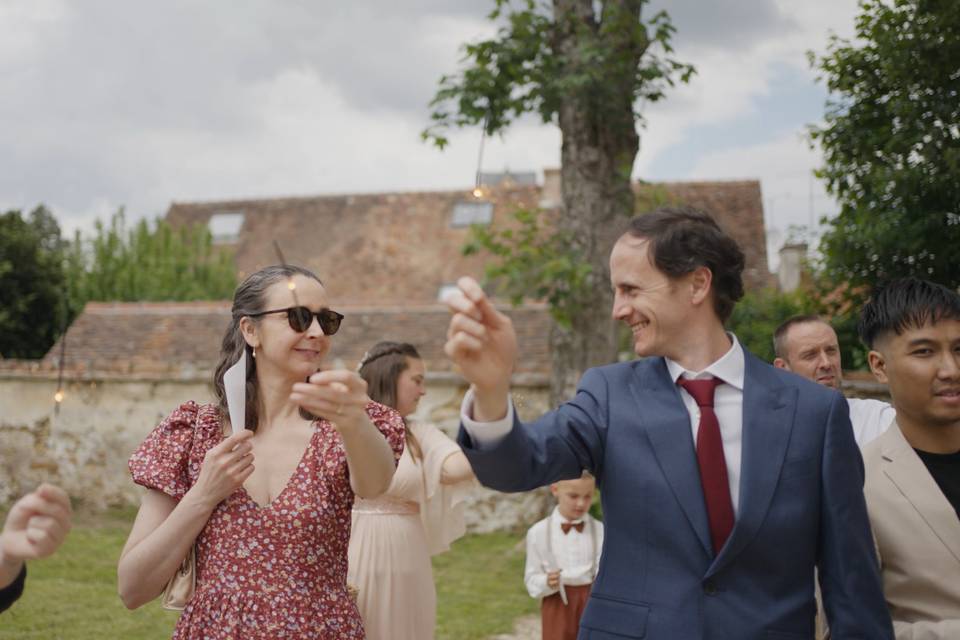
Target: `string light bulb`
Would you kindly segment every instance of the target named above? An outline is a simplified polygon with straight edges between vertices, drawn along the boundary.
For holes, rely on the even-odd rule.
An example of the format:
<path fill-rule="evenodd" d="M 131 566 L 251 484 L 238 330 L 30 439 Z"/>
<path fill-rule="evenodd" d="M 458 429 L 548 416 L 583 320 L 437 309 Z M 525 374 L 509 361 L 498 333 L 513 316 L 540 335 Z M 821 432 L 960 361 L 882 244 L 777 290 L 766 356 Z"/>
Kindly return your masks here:
<path fill-rule="evenodd" d="M 65 395 L 62 390 L 58 389 L 55 393 L 54 395 L 54 399 L 57 404 L 61 404 L 64 399 Z"/>
<path fill-rule="evenodd" d="M 478 186 L 473 189 L 472 194 L 474 198 L 478 199 L 482 198 L 483 194 L 483 192 L 482 187 Z"/>

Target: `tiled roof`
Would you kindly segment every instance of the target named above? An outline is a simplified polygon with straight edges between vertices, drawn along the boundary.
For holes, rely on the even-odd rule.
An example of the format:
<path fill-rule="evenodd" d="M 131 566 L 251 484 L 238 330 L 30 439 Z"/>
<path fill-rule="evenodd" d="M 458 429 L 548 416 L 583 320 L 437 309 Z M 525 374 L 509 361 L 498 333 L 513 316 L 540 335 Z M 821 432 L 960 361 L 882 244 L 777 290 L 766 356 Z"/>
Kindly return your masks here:
<path fill-rule="evenodd" d="M 229 320 L 229 303 L 188 302 L 184 303 L 89 303 L 67 331 L 66 367 L 73 373 L 128 375 L 148 377 L 208 377 L 218 361 L 221 338 Z M 332 338 L 332 347 L 326 363 L 354 367 L 367 349 L 379 340 L 409 341 L 417 346 L 430 372 L 452 373 L 451 363 L 442 352 L 450 313 L 441 304 L 416 307 L 381 307 L 337 306 L 346 317 L 339 332 Z M 515 309 L 504 309 L 513 320 L 521 346 L 517 372 L 522 377 L 541 377 L 549 374 L 550 362 L 548 346 L 549 318 L 543 305 L 528 305 Z M 44 370 L 53 371 L 59 362 L 59 342 L 46 355 L 41 365 Z"/>
<path fill-rule="evenodd" d="M 309 267 L 323 280 L 330 296 L 337 304 L 363 304 L 387 307 L 398 305 L 434 303 L 441 286 L 454 283 L 461 274 L 482 278 L 485 255 L 462 256 L 462 249 L 470 230 L 450 226 L 454 206 L 460 202 L 476 202 L 467 190 L 450 191 L 324 196 L 172 204 L 166 217 L 173 225 L 194 224 L 206 225 L 214 213 L 245 213 L 236 248 L 237 268 L 241 277 L 278 261 L 271 240 L 277 240 L 289 263 Z M 747 255 L 746 282 L 751 289 L 769 284 L 762 204 L 759 181 L 738 181 L 734 182 L 672 182 L 651 186 L 662 188 L 669 202 L 687 204 L 707 210 L 738 240 Z M 503 223 L 516 207 L 535 207 L 545 198 L 542 186 L 512 184 L 487 189 L 483 201 L 492 203 L 494 224 Z M 648 187 L 637 185 L 638 192 Z"/>
<path fill-rule="evenodd" d="M 244 213 L 235 247 L 239 277 L 278 261 L 271 240 L 278 240 L 288 262 L 311 268 L 324 282 L 333 305 L 348 316 L 336 338 L 328 361 L 353 367 L 368 347 L 381 339 L 413 342 L 419 348 L 432 372 L 451 372 L 442 350 L 449 315 L 436 301 L 440 288 L 467 274 L 482 278 L 485 255 L 462 256 L 469 229 L 451 226 L 453 207 L 460 202 L 478 202 L 466 191 L 453 191 L 323 196 L 172 204 L 166 217 L 173 224 L 207 224 L 215 213 Z M 72 371 L 105 374 L 180 377 L 209 375 L 217 360 L 221 337 L 229 316 L 229 303 L 89 303 L 67 332 L 67 365 Z M 670 203 L 691 205 L 708 211 L 739 241 L 747 256 L 746 282 L 749 288 L 769 284 L 760 186 L 757 181 L 731 182 L 678 182 L 636 186 L 638 193 L 653 188 Z M 521 376 L 547 376 L 550 365 L 548 346 L 550 319 L 544 304 L 531 304 L 507 312 L 513 317 L 521 347 L 517 374 Z M 481 201 L 492 204 L 494 224 L 505 221 L 516 207 L 532 208 L 558 197 L 543 186 L 518 184 L 511 180 L 487 189 Z M 59 345 L 54 345 L 40 366 L 49 371 L 58 361 Z"/>
<path fill-rule="evenodd" d="M 288 263 L 309 267 L 323 280 L 331 299 L 338 304 L 361 304 L 381 306 L 435 303 L 441 286 L 454 283 L 463 274 L 482 275 L 484 258 L 480 256 L 463 256 L 461 251 L 470 229 L 450 227 L 454 204 L 473 200 L 468 191 L 331 196 L 200 203 L 174 203 L 166 216 L 171 224 L 206 224 L 214 213 L 225 211 L 245 213 L 245 218 L 236 247 L 238 272 L 241 278 L 261 268 L 278 262 L 271 240 L 277 240 Z M 488 199 L 494 206 L 494 219 L 506 216 L 513 206 L 536 206 L 539 191 L 537 187 L 512 187 L 493 191 Z"/>
<path fill-rule="evenodd" d="M 671 200 L 701 209 L 715 216 L 720 225 L 738 242 L 746 257 L 744 280 L 748 288 L 767 286 L 772 281 L 767 261 L 766 242 L 760 182 L 753 180 L 739 181 L 685 182 L 670 182 L 661 184 Z"/>

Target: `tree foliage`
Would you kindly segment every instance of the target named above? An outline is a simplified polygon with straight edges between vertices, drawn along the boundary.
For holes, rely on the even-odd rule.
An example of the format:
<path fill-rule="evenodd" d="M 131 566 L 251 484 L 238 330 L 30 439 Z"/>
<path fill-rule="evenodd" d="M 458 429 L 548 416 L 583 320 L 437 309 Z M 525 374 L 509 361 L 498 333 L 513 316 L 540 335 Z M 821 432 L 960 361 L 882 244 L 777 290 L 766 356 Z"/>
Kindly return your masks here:
<path fill-rule="evenodd" d="M 858 307 L 845 302 L 836 296 L 835 287 L 830 281 L 818 279 L 804 284 L 796 291 L 785 293 L 773 288 L 769 288 L 748 292 L 736 305 L 727 326 L 750 352 L 765 361 L 772 363 L 774 358 L 773 337 L 776 328 L 785 320 L 795 315 L 817 314 L 831 324 L 838 336 L 844 370 L 867 368 L 866 351 L 857 334 Z"/>
<path fill-rule="evenodd" d="M 213 245 L 209 230 L 204 227 L 172 227 L 160 217 L 152 222 L 142 219 L 131 228 L 127 227 L 124 211 L 120 210 L 105 224 L 99 220 L 95 222 L 95 232 L 89 240 L 77 235 L 68 257 L 71 290 L 77 301 L 180 301 L 230 298 L 236 285 L 236 277 L 233 252 Z"/>
<path fill-rule="evenodd" d="M 559 0 L 549 4 L 535 0 L 496 0 L 488 19 L 502 24 L 494 38 L 464 45 L 465 68 L 458 74 L 442 76 L 437 93 L 431 102 L 431 125 L 421 135 L 441 148 L 450 142 L 445 134 L 449 129 L 484 124 L 488 134 L 502 132 L 517 119 L 527 114 L 537 114 L 543 122 L 556 124 L 562 105 L 573 97 L 585 98 L 599 119 L 604 113 L 622 118 L 619 107 L 627 101 L 631 121 L 643 121 L 642 110 L 645 103 L 659 101 L 676 81 L 688 82 L 695 68 L 670 57 L 673 51 L 670 41 L 675 30 L 666 11 L 661 11 L 645 22 L 639 19 L 641 9 L 647 0 L 586 2 L 586 10 L 577 6 L 585 3 Z M 575 42 L 576 56 L 563 55 L 563 41 Z M 629 95 L 622 94 L 623 86 L 629 87 Z M 591 5 L 600 5 L 597 13 Z"/>
<path fill-rule="evenodd" d="M 733 332 L 744 347 L 758 357 L 767 362 L 772 362 L 774 358 L 772 338 L 775 330 L 783 321 L 792 316 L 819 312 L 818 303 L 802 289 L 787 294 L 771 288 L 748 292 L 736 305 L 728 323 L 729 330 Z"/>
<path fill-rule="evenodd" d="M 836 282 L 847 282 L 855 295 L 882 279 L 910 275 L 932 279 L 953 286 L 960 286 L 960 260 L 956 260 L 960 237 L 960 4 L 955 0 L 862 0 L 856 23 L 856 38 L 851 41 L 832 36 L 825 57 L 809 56 L 831 92 L 823 125 L 811 127 L 812 139 L 822 147 L 826 163 L 818 173 L 841 204 L 840 214 L 830 222 L 821 245 L 827 275 Z"/>
<path fill-rule="evenodd" d="M 557 211 L 518 209 L 513 214 L 509 227 L 504 228 L 473 225 L 470 238 L 462 250 L 466 256 L 485 250 L 495 258 L 486 265 L 485 276 L 491 282 L 517 306 L 530 299 L 547 301 L 553 319 L 564 327 L 571 327 L 574 315 L 578 312 L 579 291 L 588 285 L 591 268 L 571 250 L 574 244 L 568 233 L 555 232 Z"/>
<path fill-rule="evenodd" d="M 536 229 L 541 214 L 520 211 L 515 237 L 481 233 L 475 246 L 490 249 L 501 264 L 492 271 L 506 280 L 512 299 L 543 294 L 557 319 L 550 336 L 552 356 L 551 397 L 555 402 L 569 393 L 581 370 L 616 358 L 616 331 L 609 313 L 611 302 L 607 262 L 614 235 L 636 208 L 630 177 L 639 146 L 638 128 L 645 103 L 660 100 L 671 85 L 691 78 L 693 67 L 673 59 L 670 40 L 674 30 L 667 13 L 661 12 L 644 21 L 640 13 L 647 0 L 554 0 L 550 3 L 534 0 L 496 0 L 489 18 L 500 25 L 495 37 L 466 46 L 461 72 L 443 77 L 431 107 L 431 123 L 422 136 L 443 149 L 450 128 L 482 125 L 486 134 L 503 133 L 510 124 L 529 113 L 560 127 L 563 139 L 561 150 L 561 207 L 548 228 Z M 568 282 L 546 281 L 544 277 L 568 278 Z"/>
<path fill-rule="evenodd" d="M 569 329 L 580 312 L 586 289 L 591 286 L 592 266 L 581 258 L 576 249 L 575 239 L 570 232 L 559 227 L 560 212 L 555 209 L 521 209 L 512 212 L 508 219 L 499 224 L 489 226 L 473 225 L 463 251 L 464 255 L 473 255 L 485 250 L 493 258 L 485 267 L 486 283 L 499 294 L 506 296 L 515 307 L 527 300 L 547 301 L 552 318 L 562 327 Z M 673 198 L 659 185 L 647 184 L 641 189 L 636 199 L 636 213 L 640 214 L 673 202 Z"/>
<path fill-rule="evenodd" d="M 214 245 L 207 228 L 173 228 L 160 218 L 151 223 L 143 219 L 128 229 L 122 209 L 113 215 L 108 223 L 96 221 L 93 235 L 89 239 L 77 232 L 72 243 L 62 239 L 60 226 L 51 213 L 41 204 L 25 218 L 18 210 L 0 214 L 0 353 L 4 358 L 41 358 L 59 336 L 65 326 L 80 312 L 87 301 L 177 301 L 230 298 L 236 283 L 233 253 Z"/>
<path fill-rule="evenodd" d="M 41 358 L 62 329 L 67 315 L 63 261 L 64 246 L 57 221 L 42 204 L 25 217 L 17 209 L 0 214 L 0 356 L 8 358 Z"/>

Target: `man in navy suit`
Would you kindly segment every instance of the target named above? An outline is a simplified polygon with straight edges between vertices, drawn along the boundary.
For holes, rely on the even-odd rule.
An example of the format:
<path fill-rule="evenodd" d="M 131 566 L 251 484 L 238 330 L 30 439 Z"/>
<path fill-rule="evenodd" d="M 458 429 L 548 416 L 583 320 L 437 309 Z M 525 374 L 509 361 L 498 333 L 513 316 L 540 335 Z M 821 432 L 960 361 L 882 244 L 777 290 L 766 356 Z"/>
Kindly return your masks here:
<path fill-rule="evenodd" d="M 814 638 L 814 572 L 817 568 L 831 630 L 835 640 L 886 640 L 894 637 L 886 609 L 863 496 L 863 466 L 853 437 L 845 400 L 839 393 L 769 365 L 746 352 L 724 326 L 742 292 L 743 253 L 706 213 L 686 208 L 668 208 L 635 218 L 612 250 L 610 264 L 614 317 L 630 326 L 638 360 L 591 369 L 584 374 L 574 398 L 532 423 L 519 422 L 509 399 L 509 380 L 517 354 L 516 337 L 509 319 L 494 308 L 475 281 L 464 277 L 448 303 L 453 313 L 445 349 L 472 386 L 464 400 L 460 442 L 481 482 L 500 491 L 525 491 L 590 471 L 600 484 L 606 534 L 600 567 L 580 628 L 579 640 L 797 640 Z"/>

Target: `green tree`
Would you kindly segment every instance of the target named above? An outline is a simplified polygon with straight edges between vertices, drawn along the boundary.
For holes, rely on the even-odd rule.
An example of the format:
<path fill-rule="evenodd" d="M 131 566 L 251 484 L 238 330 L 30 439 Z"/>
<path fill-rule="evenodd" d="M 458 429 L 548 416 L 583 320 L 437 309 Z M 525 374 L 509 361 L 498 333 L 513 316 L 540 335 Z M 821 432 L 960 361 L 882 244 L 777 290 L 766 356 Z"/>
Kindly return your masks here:
<path fill-rule="evenodd" d="M 960 245 L 960 77 L 960 4 L 955 0 L 861 0 L 856 25 L 856 39 L 848 40 L 832 36 L 825 56 L 810 55 L 811 64 L 818 69 L 831 93 L 823 125 L 811 127 L 812 140 L 823 148 L 825 163 L 818 173 L 841 204 L 840 214 L 830 222 L 821 244 L 826 275 L 835 282 L 848 282 L 851 295 L 858 296 L 881 279 L 909 275 L 932 279 L 955 287 L 960 285 L 960 266 L 955 249 Z"/>
<path fill-rule="evenodd" d="M 773 288 L 749 292 L 737 304 L 728 323 L 729 329 L 734 332 L 741 344 L 760 359 L 772 364 L 774 354 L 772 338 L 775 330 L 783 321 L 792 316 L 820 312 L 820 306 L 806 289 L 800 289 L 791 293 L 783 293 Z"/>
<path fill-rule="evenodd" d="M 41 358 L 61 331 L 66 318 L 67 306 L 63 260 L 64 245 L 57 221 L 45 207 L 40 204 L 26 218 L 17 209 L 0 214 L 0 355 L 9 358 Z"/>
<path fill-rule="evenodd" d="M 645 22 L 640 13 L 647 0 L 554 0 L 550 3 L 533 0 L 496 0 L 489 18 L 501 25 L 495 37 L 465 46 L 464 66 L 459 73 L 442 77 L 432 105 L 431 125 L 422 136 L 442 149 L 448 142 L 446 132 L 452 128 L 482 125 L 486 134 L 502 133 L 517 119 L 531 113 L 560 128 L 563 139 L 561 153 L 562 207 L 551 228 L 542 228 L 530 237 L 542 240 L 543 258 L 561 270 L 546 268 L 526 286 L 532 296 L 550 287 L 564 299 L 550 302 L 561 305 L 570 323 L 557 323 L 551 336 L 554 363 L 551 390 L 554 401 L 565 395 L 584 368 L 614 360 L 617 347 L 616 331 L 609 314 L 611 305 L 607 260 L 614 233 L 636 208 L 630 180 L 639 145 L 638 124 L 643 124 L 642 105 L 662 99 L 668 86 L 689 79 L 694 68 L 670 58 L 673 27 L 667 14 L 661 11 Z M 558 273 L 570 274 L 570 280 L 556 287 L 541 277 L 557 277 Z"/>
<path fill-rule="evenodd" d="M 120 210 L 112 216 L 109 222 L 96 221 L 94 235 L 89 241 L 78 234 L 67 256 L 71 296 L 81 305 L 88 300 L 107 301 L 177 301 L 230 298 L 236 285 L 236 278 L 233 253 L 222 248 L 213 246 L 209 231 L 204 227 L 172 227 L 159 217 L 152 222 L 142 219 L 131 228 L 127 227 L 124 211 Z"/>
<path fill-rule="evenodd" d="M 817 314 L 830 323 L 837 333 L 840 346 L 842 363 L 845 370 L 867 368 L 866 351 L 859 339 L 856 328 L 859 307 L 851 304 L 836 295 L 836 288 L 831 281 L 821 278 L 814 278 L 793 292 L 785 293 L 772 288 L 750 291 L 737 304 L 728 323 L 729 328 L 749 351 L 763 360 L 771 363 L 775 357 L 772 338 L 776 328 L 786 319 L 795 315 Z"/>

